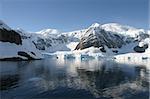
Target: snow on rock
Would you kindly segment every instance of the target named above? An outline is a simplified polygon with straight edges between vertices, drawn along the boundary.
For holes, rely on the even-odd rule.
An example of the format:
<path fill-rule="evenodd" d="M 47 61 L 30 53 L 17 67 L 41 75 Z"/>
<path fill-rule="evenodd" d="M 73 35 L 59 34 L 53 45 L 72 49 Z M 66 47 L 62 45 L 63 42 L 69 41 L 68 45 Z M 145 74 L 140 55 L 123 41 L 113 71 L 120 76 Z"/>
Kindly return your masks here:
<path fill-rule="evenodd" d="M 44 37 L 40 34 L 41 35 L 37 34 L 36 35 L 32 35 L 31 38 L 32 40 L 36 46 L 36 48 L 42 51 L 51 52 L 55 52 L 60 50 L 64 51 L 65 50 L 69 51 L 69 47 L 68 49 L 66 45 L 67 43 L 67 37 L 63 35 L 57 35 L 53 36 L 55 35 L 49 36 L 51 35 Z"/>
<path fill-rule="evenodd" d="M 20 32 L 15 30 L 9 29 L 11 28 L 5 27 L 8 25 L 2 25 L 3 28 L 0 28 L 0 36 L 1 34 L 0 39 L 0 60 L 26 60 L 37 59 L 41 59 L 42 57 L 42 56 L 41 52 L 37 50 L 35 46 L 31 40 L 30 37 L 26 37 L 26 35 L 24 35 Z"/>
<path fill-rule="evenodd" d="M 28 57 L 26 57 L 18 55 L 18 52 L 24 52 L 28 54 L 29 55 L 31 55 L 29 56 L 33 58 L 31 59 L 38 59 L 42 58 L 42 56 L 38 50 L 34 47 L 33 43 L 28 40 L 23 40 L 23 41 L 22 45 L 17 45 L 13 43 L 6 42 L 4 43 L 5 42 L 0 42 L 0 50 L 1 54 L 0 52 L 0 58 L 1 60 L 10 58 L 14 59 L 12 58 L 18 58 L 28 60 Z"/>
<path fill-rule="evenodd" d="M 18 29 L 14 30 L 22 36 L 29 36 L 27 31 L 26 31 L 21 28 L 16 28 Z"/>
<path fill-rule="evenodd" d="M 35 33 L 40 34 L 41 34 L 46 37 L 52 35 L 56 35 L 62 33 L 56 29 L 45 29 L 43 30 L 42 30 L 38 32 Z"/>
<path fill-rule="evenodd" d="M 145 53 L 148 53 L 146 54 L 150 56 L 150 38 L 146 38 L 143 42 L 143 44 L 148 44 L 148 48 L 147 48 Z"/>
<path fill-rule="evenodd" d="M 147 45 L 149 46 L 145 48 L 147 49 L 142 53 L 136 53 L 130 50 L 133 49 L 134 46 L 138 44 L 133 43 L 128 46 L 127 44 L 128 47 L 124 47 L 123 50 L 127 50 L 124 54 L 122 53 L 123 54 L 114 55 L 116 61 L 119 62 L 123 63 L 138 64 L 145 64 L 146 66 L 150 66 L 150 38 L 147 38 L 145 39 L 140 42 L 139 41 L 139 45 L 141 48 L 145 45 Z M 150 70 L 150 67 L 146 67 L 149 68 Z"/>
<path fill-rule="evenodd" d="M 67 46 L 71 51 L 75 50 L 75 48 L 79 42 L 71 42 L 67 44 Z"/>
<path fill-rule="evenodd" d="M 59 51 L 72 51 L 80 48 L 82 49 L 92 47 L 92 46 L 97 47 L 102 47 L 101 51 L 105 52 L 104 46 L 106 46 L 112 49 L 113 50 L 109 52 L 119 53 L 117 52 L 120 51 L 121 53 L 130 52 L 130 51 L 133 52 L 133 48 L 131 49 L 127 48 L 128 47 L 131 45 L 134 47 L 139 44 L 138 43 L 138 42 L 148 37 L 149 36 L 145 35 L 145 31 L 141 29 L 138 29 L 128 26 L 121 25 L 116 23 L 112 23 L 101 25 L 99 23 L 95 23 L 90 26 L 90 27 L 86 29 L 69 32 L 62 33 L 59 31 L 55 29 L 45 29 L 38 32 L 34 33 L 31 34 L 31 38 L 35 45 L 36 45 L 37 49 L 41 50 L 43 52 L 48 52 L 53 53 Z M 126 47 L 127 49 L 122 49 L 124 48 L 125 45 Z M 131 43 L 135 43 L 133 44 L 129 44 Z M 117 49 L 121 49 L 123 50 L 119 50 Z M 119 47 L 123 47 L 123 48 L 121 48 Z M 83 46 L 81 46 L 82 44 Z M 80 47 L 84 47 L 82 48 Z"/>
<path fill-rule="evenodd" d="M 95 23 L 90 26 L 90 27 L 86 29 L 69 32 L 62 33 L 57 30 L 53 29 L 46 29 L 39 32 L 33 33 L 29 33 L 31 34 L 31 38 L 34 43 L 37 46 L 35 47 L 43 52 L 41 53 L 54 53 L 58 51 L 73 51 L 79 47 L 80 44 L 83 45 L 86 43 L 89 44 L 91 44 L 91 46 L 88 46 L 84 48 L 87 49 L 93 46 L 99 48 L 100 51 L 98 52 L 101 53 L 106 52 L 106 48 L 107 50 L 107 55 L 109 52 L 110 56 L 112 54 L 119 54 L 131 52 L 134 52 L 134 47 L 138 45 L 138 42 L 148 37 L 148 36 L 139 35 L 135 37 L 132 37 L 128 35 L 126 35 L 122 34 L 125 33 L 126 34 L 127 30 L 132 29 L 130 30 L 136 29 L 128 26 L 123 26 L 116 23 L 112 23 L 103 25 L 97 24 L 99 23 Z M 110 30 L 111 31 L 107 31 L 110 26 L 110 25 L 112 26 Z M 104 46 L 96 46 L 102 44 Z M 91 42 L 96 42 L 94 43 L 89 43 Z M 140 34 L 139 32 L 136 34 Z M 82 42 L 84 43 L 81 44 L 81 41 Z M 80 52 L 82 51 L 77 50 Z M 121 34 L 120 32 L 121 30 Z M 141 33 L 143 33 L 142 31 Z M 118 45 L 118 49 L 117 47 Z M 123 31 L 125 32 L 122 32 Z M 134 32 L 133 33 L 134 35 Z"/>
<path fill-rule="evenodd" d="M 33 33 L 29 33 L 32 35 L 30 36 L 35 45 L 36 45 L 37 49 L 41 50 L 42 52 L 46 52 L 53 53 L 59 51 L 70 51 L 75 49 L 76 45 L 80 40 L 81 36 L 82 37 L 85 30 L 80 30 L 71 32 L 61 33 L 57 31 L 59 30 L 50 29 L 47 29 L 43 30 L 39 32 Z"/>
<path fill-rule="evenodd" d="M 149 30 L 147 32 L 150 36 L 150 30 Z"/>
<path fill-rule="evenodd" d="M 87 29 L 81 29 L 83 30 L 79 30 L 70 32 L 61 33 L 66 36 L 67 36 L 69 41 L 72 42 L 77 42 L 78 40 L 78 43 L 80 39 L 84 36 L 85 32 Z"/>
<path fill-rule="evenodd" d="M 144 45 L 144 48 L 141 48 L 142 44 L 145 44 L 144 43 L 140 41 L 142 41 L 150 37 L 150 35 L 149 34 L 145 32 L 146 31 L 142 29 L 138 29 L 128 26 L 124 26 L 116 23 L 112 23 L 101 25 L 97 23 L 93 24 L 86 30 L 79 43 L 76 47 L 76 50 L 81 49 L 81 50 L 86 49 L 93 46 L 93 47 L 97 47 L 97 48 L 101 47 L 101 52 L 110 53 L 113 55 L 117 54 L 131 53 L 132 52 L 134 53 L 135 51 L 141 53 L 145 52 L 145 50 L 146 46 Z M 113 54 L 112 53 L 113 51 Z"/>
<path fill-rule="evenodd" d="M 11 28 L 5 24 L 1 19 L 0 22 L 0 29 L 4 29 L 11 30 Z"/>
<path fill-rule="evenodd" d="M 101 28 L 99 24 L 98 26 L 97 22 L 96 24 L 90 26 L 87 30 L 83 37 L 81 39 L 79 44 L 77 45 L 76 50 L 81 49 L 81 50 L 87 48 L 94 46 L 95 47 L 102 47 L 106 46 L 110 48 L 116 48 L 121 47 L 124 43 L 125 45 L 125 43 L 122 36 L 108 32 Z"/>
<path fill-rule="evenodd" d="M 149 32 L 147 33 L 142 29 L 138 29 L 128 26 L 121 25 L 117 23 L 112 23 L 101 25 L 97 23 L 93 23 L 90 27 L 86 29 L 69 32 L 62 33 L 57 30 L 50 29 L 46 29 L 39 32 L 33 33 L 31 33 L 31 38 L 33 43 L 34 42 L 38 50 L 39 48 L 43 54 L 44 53 L 46 55 L 50 54 L 52 56 L 58 57 L 69 58 L 71 57 L 80 58 L 84 56 L 95 57 L 112 57 L 118 55 L 137 55 L 137 57 L 141 55 L 143 55 L 144 58 L 148 56 L 150 50 L 149 46 L 144 53 L 138 53 L 133 50 L 135 46 L 149 42 L 148 38 L 150 37 L 146 34 L 149 34 Z M 80 49 L 81 45 L 84 45 L 85 43 L 88 44 L 86 45 L 91 44 L 91 46 L 87 46 L 82 49 Z M 125 56 L 117 56 L 117 60 L 119 58 L 121 59 Z M 74 50 L 78 45 L 79 49 L 78 50 Z M 104 46 L 96 46 L 99 45 L 99 44 Z M 128 61 L 128 56 L 126 58 Z M 139 58 L 142 59 L 142 57 Z M 135 58 L 136 62 L 138 59 L 136 60 Z"/>
<path fill-rule="evenodd" d="M 42 56 L 38 53 L 55 53 L 62 52 L 65 54 L 72 54 L 76 55 L 85 54 L 91 55 L 98 54 L 102 56 L 111 56 L 120 54 L 131 53 L 135 53 L 134 48 L 134 47 L 139 46 L 143 46 L 143 45 L 148 43 L 149 44 L 149 40 L 150 34 L 149 29 L 146 33 L 144 29 L 137 29 L 129 26 L 121 25 L 117 23 L 112 23 L 101 25 L 99 23 L 95 23 L 86 29 L 79 30 L 70 32 L 67 32 L 63 33 L 56 29 L 45 29 L 35 33 L 29 33 L 19 28 L 17 30 L 13 30 L 7 26 L 4 22 L 0 21 L 0 29 L 2 34 L 6 35 L 5 41 L 3 36 L 0 40 L 1 42 L 1 46 L 3 46 L 3 48 L 8 48 L 8 50 L 13 49 L 13 51 L 11 51 L 16 53 L 9 53 L 9 56 L 17 55 L 18 56 L 17 51 L 24 51 L 30 55 L 30 56 L 34 57 L 31 52 L 35 52 L 36 55 L 40 57 Z M 148 47 L 144 52 L 149 54 L 149 45 Z M 4 53 L 0 55 L 2 56 L 0 57 L 7 56 L 7 53 Z M 11 35 L 10 38 L 5 34 Z M 1 48 L 2 52 L 5 50 Z M 20 56 L 18 57 L 23 57 L 24 56 Z"/>
<path fill-rule="evenodd" d="M 100 24 L 99 23 L 95 23 L 90 26 L 91 27 L 95 27 L 93 28 L 97 27 L 100 27 Z"/>
<path fill-rule="evenodd" d="M 101 27 L 107 31 L 111 31 L 112 32 L 121 34 L 127 36 L 127 35 L 132 37 L 136 37 L 138 35 L 142 33 L 145 33 L 145 30 L 143 29 L 136 29 L 136 28 L 124 25 L 121 25 L 117 23 L 109 23 L 107 24 L 101 25 Z"/>
<path fill-rule="evenodd" d="M 132 42 L 123 46 L 119 49 L 118 50 L 118 54 L 132 53 L 136 52 L 133 50 L 136 45 L 137 47 L 138 43 L 139 42 Z"/>

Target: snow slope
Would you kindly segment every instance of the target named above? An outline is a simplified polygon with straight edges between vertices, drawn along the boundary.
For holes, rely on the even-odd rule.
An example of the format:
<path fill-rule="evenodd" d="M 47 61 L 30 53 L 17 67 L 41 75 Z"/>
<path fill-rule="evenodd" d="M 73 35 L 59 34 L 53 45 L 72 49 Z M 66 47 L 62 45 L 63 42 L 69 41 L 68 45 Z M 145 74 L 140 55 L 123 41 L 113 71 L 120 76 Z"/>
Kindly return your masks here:
<path fill-rule="evenodd" d="M 0 49 L 0 50 L 5 53 L 1 53 L 1 57 L 13 56 L 17 56 L 17 51 L 24 51 L 28 53 L 29 54 L 31 54 L 31 52 L 35 52 L 37 54 L 37 58 L 41 57 L 40 53 L 56 53 L 61 51 L 68 52 L 71 54 L 77 54 L 87 53 L 85 54 L 99 53 L 103 55 L 115 55 L 129 53 L 135 53 L 134 48 L 134 47 L 149 41 L 147 38 L 149 38 L 150 33 L 148 30 L 147 32 L 143 29 L 137 29 L 133 27 L 117 24 L 119 23 L 110 23 L 101 25 L 98 23 L 94 23 L 89 27 L 85 29 L 69 32 L 60 32 L 59 30 L 55 29 L 45 29 L 38 32 L 34 33 L 27 32 L 22 29 L 20 29 L 14 30 L 21 35 L 22 41 L 22 45 L 16 45 L 12 43 L 6 42 L 1 42 L 0 45 L 3 49 Z M 0 22 L 0 29 L 2 29 L 13 30 L 10 28 L 5 24 L 1 21 Z M 75 50 L 77 46 L 81 47 L 81 45 L 85 46 L 84 44 L 90 45 L 91 46 L 87 46 L 83 49 Z M 4 48 L 8 49 L 9 53 L 4 52 Z M 149 48 L 144 52 L 149 54 Z M 102 52 L 101 49 L 104 51 L 105 48 L 106 52 Z M 10 52 L 11 50 L 9 49 L 12 49 L 12 53 Z"/>
<path fill-rule="evenodd" d="M 17 45 L 12 43 L 6 42 L 7 43 L 0 42 L 0 59 L 12 58 L 17 57 L 27 60 L 29 59 L 26 57 L 25 57 L 18 55 L 18 52 L 21 51 L 25 52 L 35 59 L 39 59 L 43 57 L 42 56 L 40 53 L 40 51 L 38 51 L 34 46 L 32 42 L 31 44 L 31 41 L 26 39 L 25 41 L 24 39 L 22 45 Z M 31 53 L 33 53 L 37 54 L 35 55 Z"/>
<path fill-rule="evenodd" d="M 51 35 L 57 35 L 61 33 L 61 32 L 56 29 L 44 29 L 38 32 L 35 33 L 39 34 L 43 35 L 41 36 L 47 37 Z"/>
<path fill-rule="evenodd" d="M 116 33 L 106 31 L 100 27 L 101 26 L 97 23 L 93 24 L 87 29 L 87 30 L 83 37 L 82 37 L 80 42 L 76 48 L 77 50 L 80 49 L 84 49 L 92 46 L 97 47 L 102 47 L 106 46 L 110 48 L 120 48 L 124 43 L 125 45 L 125 42 L 122 35 L 114 34 Z"/>
<path fill-rule="evenodd" d="M 1 20 L 0 23 L 0 28 L 1 32 L 0 32 L 2 40 L 0 40 L 0 60 L 15 59 L 23 60 L 34 59 L 41 59 L 42 57 L 42 55 L 40 51 L 36 49 L 35 45 L 32 42 L 30 38 L 26 36 L 28 34 L 22 33 L 20 32 L 22 31 L 15 31 L 10 28 L 4 23 Z M 19 38 L 15 36 L 20 36 L 21 38 L 21 39 L 20 43 L 13 43 L 15 42 L 10 40 L 13 40 L 16 38 L 17 38 L 16 40 L 19 40 Z M 7 39 L 11 37 L 9 37 L 10 36 L 12 36 L 11 39 L 9 40 L 5 40 L 5 38 Z M 7 33 L 7 35 L 6 34 L 4 33 Z M 7 37 L 5 36 L 8 36 L 8 37 Z M 12 39 L 13 37 L 14 39 Z"/>
<path fill-rule="evenodd" d="M 105 24 L 101 25 L 102 28 L 107 31 L 111 31 L 112 32 L 121 34 L 126 36 L 135 37 L 140 34 L 145 33 L 147 32 L 143 29 L 136 29 L 136 28 L 124 25 L 121 25 L 117 23 L 107 23 L 109 24 Z"/>
<path fill-rule="evenodd" d="M 119 54 L 123 53 L 134 52 L 133 49 L 133 47 L 137 46 L 139 42 L 146 38 L 148 33 L 146 34 L 145 30 L 141 29 L 137 29 L 129 26 L 121 25 L 117 23 L 110 23 L 101 25 L 97 23 L 95 23 L 86 29 L 63 33 L 55 29 L 45 29 L 35 33 L 31 33 L 31 38 L 37 47 L 39 49 L 43 52 L 54 53 L 58 51 L 71 51 L 75 50 L 75 49 L 81 40 L 88 38 L 89 38 L 90 35 L 93 35 L 92 39 L 90 36 L 91 41 L 93 41 L 95 37 L 96 38 L 95 41 L 98 37 L 101 42 L 108 42 L 106 43 L 107 45 L 109 41 L 110 42 L 109 45 L 122 45 L 122 47 L 113 49 L 111 50 L 116 50 L 120 51 Z M 100 33 L 103 29 L 104 31 L 104 33 Z M 85 39 L 84 42 L 86 42 Z"/>
<path fill-rule="evenodd" d="M 71 32 L 61 33 L 57 30 L 55 29 L 45 29 L 38 32 L 34 33 L 29 33 L 31 38 L 35 45 L 36 45 L 37 49 L 41 50 L 43 52 L 48 52 L 52 53 L 58 51 L 69 51 L 74 50 L 77 44 L 78 42 L 79 44 L 80 39 L 83 35 L 85 33 L 84 31 L 86 30 L 79 30 Z"/>

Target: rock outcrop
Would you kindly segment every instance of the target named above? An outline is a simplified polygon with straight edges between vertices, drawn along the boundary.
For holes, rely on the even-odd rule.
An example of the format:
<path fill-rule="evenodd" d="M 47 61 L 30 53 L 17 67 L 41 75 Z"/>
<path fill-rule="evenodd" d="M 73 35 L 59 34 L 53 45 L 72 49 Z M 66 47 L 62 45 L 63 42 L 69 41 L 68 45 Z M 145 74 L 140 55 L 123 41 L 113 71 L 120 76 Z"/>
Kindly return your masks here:
<path fill-rule="evenodd" d="M 144 45 L 140 47 L 141 46 L 136 46 L 134 47 L 134 51 L 140 53 L 144 53 L 147 48 L 148 48 L 148 44 L 144 44 Z"/>
<path fill-rule="evenodd" d="M 21 35 L 20 37 L 19 33 L 15 32 L 14 30 L 0 29 L 0 41 L 5 42 L 16 43 L 14 44 L 21 45 L 22 44 Z"/>
<path fill-rule="evenodd" d="M 25 35 L 24 33 L 24 36 L 21 32 L 17 31 L 14 30 L 10 28 L 5 24 L 1 21 L 0 22 L 0 60 L 3 61 L 9 60 L 11 61 L 18 60 L 16 61 L 25 60 L 30 60 L 41 59 L 42 57 L 41 52 L 37 50 L 35 46 L 31 40 L 30 37 L 26 36 L 27 34 Z"/>
<path fill-rule="evenodd" d="M 125 45 L 125 43 L 122 36 L 109 32 L 105 31 L 105 30 L 100 28 L 99 26 L 93 27 L 93 24 L 86 32 L 84 36 L 82 37 L 80 42 L 79 43 L 76 47 L 75 50 L 79 50 L 80 48 L 80 50 L 94 46 L 92 47 L 99 47 L 97 48 L 101 47 L 104 48 L 104 46 L 107 46 L 109 48 L 121 48 L 124 43 Z"/>

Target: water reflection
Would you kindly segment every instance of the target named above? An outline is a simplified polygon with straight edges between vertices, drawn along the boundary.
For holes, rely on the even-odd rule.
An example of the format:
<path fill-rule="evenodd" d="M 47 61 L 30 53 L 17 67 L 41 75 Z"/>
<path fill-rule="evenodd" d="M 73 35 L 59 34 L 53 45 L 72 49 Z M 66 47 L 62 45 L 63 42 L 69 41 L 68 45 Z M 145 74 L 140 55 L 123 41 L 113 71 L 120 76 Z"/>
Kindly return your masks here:
<path fill-rule="evenodd" d="M 134 98 L 139 99 L 148 99 L 149 90 L 148 92 L 149 84 L 149 71 L 145 65 L 130 65 L 117 63 L 111 60 L 84 60 L 86 61 L 80 60 L 64 60 L 60 62 L 60 60 L 47 59 L 45 60 L 32 61 L 28 62 L 27 61 L 21 62 L 0 62 L 1 76 L 0 85 L 0 95 L 6 99 L 15 98 L 21 99 L 26 98 L 30 99 L 31 98 L 73 98 L 90 98 L 110 99 L 114 98 L 115 99 L 119 98 L 132 99 Z"/>
<path fill-rule="evenodd" d="M 0 82 L 0 90 L 6 90 L 11 88 L 16 86 L 15 85 L 19 82 L 19 78 L 20 78 L 18 74 L 14 74 L 16 75 L 5 75 L 1 77 Z"/>

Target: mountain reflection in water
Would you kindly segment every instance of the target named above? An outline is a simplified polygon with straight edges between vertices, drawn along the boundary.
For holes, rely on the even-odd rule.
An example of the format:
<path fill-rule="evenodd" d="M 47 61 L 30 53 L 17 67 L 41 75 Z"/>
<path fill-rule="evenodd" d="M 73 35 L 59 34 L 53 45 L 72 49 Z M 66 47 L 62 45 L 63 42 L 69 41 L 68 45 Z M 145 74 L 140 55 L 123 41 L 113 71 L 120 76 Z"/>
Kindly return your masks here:
<path fill-rule="evenodd" d="M 1 75 L 0 86 L 0 94 L 3 99 L 13 99 L 11 98 L 20 99 L 25 99 L 42 98 L 47 99 L 54 98 L 52 99 L 59 98 L 72 98 L 83 99 L 81 98 L 92 99 L 96 98 L 103 99 L 148 99 L 149 93 L 149 71 L 145 65 L 134 65 L 120 64 L 115 62 L 111 60 L 83 60 L 85 61 L 79 60 L 61 60 L 47 59 L 27 62 L 29 61 L 15 62 L 0 62 L 0 71 Z"/>

